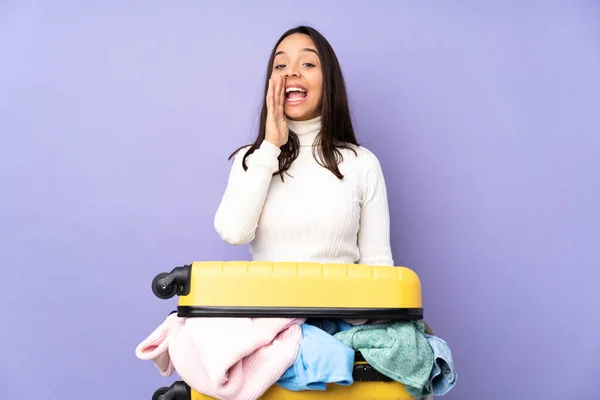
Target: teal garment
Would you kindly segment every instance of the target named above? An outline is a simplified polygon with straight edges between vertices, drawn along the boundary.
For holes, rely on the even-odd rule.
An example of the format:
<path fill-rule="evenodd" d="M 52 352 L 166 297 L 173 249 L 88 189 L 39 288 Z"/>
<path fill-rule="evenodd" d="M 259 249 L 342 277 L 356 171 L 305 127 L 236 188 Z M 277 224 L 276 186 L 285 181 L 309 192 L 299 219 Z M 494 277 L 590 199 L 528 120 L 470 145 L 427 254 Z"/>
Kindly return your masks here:
<path fill-rule="evenodd" d="M 378 371 L 396 381 L 403 383 L 406 389 L 412 397 L 419 398 L 430 395 L 429 378 L 433 368 L 434 360 L 433 351 L 424 333 L 424 324 L 420 321 L 396 321 L 391 323 L 379 324 L 371 324 L 355 326 L 348 330 L 337 333 L 333 336 L 352 349 L 360 351 L 366 361 Z"/>

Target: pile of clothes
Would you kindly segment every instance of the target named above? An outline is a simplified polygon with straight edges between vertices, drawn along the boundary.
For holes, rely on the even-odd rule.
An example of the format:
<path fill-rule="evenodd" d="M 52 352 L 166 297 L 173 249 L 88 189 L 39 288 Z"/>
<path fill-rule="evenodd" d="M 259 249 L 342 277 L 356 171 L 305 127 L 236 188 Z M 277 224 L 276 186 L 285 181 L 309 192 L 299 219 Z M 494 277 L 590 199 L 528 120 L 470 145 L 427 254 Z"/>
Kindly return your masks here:
<path fill-rule="evenodd" d="M 191 388 L 204 395 L 223 400 L 256 400 L 274 384 L 292 391 L 325 390 L 328 384 L 349 385 L 354 383 L 352 374 L 356 351 L 360 352 L 364 359 L 380 373 L 402 384 L 416 400 L 430 395 L 443 396 L 455 386 L 457 377 L 449 347 L 445 341 L 435 336 L 424 321 L 385 321 L 287 318 L 181 318 L 173 311 L 158 328 L 137 346 L 136 355 L 139 359 L 152 361 L 162 376 L 169 376 L 176 372 Z"/>

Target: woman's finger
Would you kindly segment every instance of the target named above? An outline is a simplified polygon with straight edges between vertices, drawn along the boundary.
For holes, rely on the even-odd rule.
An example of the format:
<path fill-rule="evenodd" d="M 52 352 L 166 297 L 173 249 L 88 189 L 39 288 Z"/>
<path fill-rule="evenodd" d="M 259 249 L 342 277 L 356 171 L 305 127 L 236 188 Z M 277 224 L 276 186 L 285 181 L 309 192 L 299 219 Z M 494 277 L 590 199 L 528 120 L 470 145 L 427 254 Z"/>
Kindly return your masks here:
<path fill-rule="evenodd" d="M 281 87 L 281 76 L 277 76 L 276 79 L 275 89 L 273 95 L 274 99 L 273 99 L 275 107 L 276 108 L 278 108 L 280 104 L 279 91 L 280 93 Z"/>
<path fill-rule="evenodd" d="M 279 94 L 278 94 L 280 97 L 280 103 L 282 107 L 283 108 L 285 101 L 285 80 L 286 80 L 285 76 L 282 76 L 281 79 L 281 89 Z"/>
<path fill-rule="evenodd" d="M 268 111 L 272 111 L 273 105 L 274 107 L 273 100 L 273 78 L 269 78 L 267 95 L 266 96 L 266 100 Z"/>

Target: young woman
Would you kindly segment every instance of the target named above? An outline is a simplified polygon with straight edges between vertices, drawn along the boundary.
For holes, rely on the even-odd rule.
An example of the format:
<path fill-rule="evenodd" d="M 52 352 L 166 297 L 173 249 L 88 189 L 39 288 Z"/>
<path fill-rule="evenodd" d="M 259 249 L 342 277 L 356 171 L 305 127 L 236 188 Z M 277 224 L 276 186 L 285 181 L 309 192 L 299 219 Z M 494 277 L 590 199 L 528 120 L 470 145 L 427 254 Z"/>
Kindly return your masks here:
<path fill-rule="evenodd" d="M 258 136 L 252 145 L 241 147 L 230 156 L 234 158 L 226 189 L 214 218 L 215 229 L 225 242 L 235 245 L 250 243 L 250 252 L 255 261 L 278 261 L 386 265 L 394 265 L 390 245 L 390 222 L 385 180 L 377 157 L 367 149 L 358 145 L 351 120 L 344 79 L 336 55 L 327 40 L 314 28 L 301 26 L 285 32 L 275 45 L 268 63 L 264 102 L 261 113 Z"/>

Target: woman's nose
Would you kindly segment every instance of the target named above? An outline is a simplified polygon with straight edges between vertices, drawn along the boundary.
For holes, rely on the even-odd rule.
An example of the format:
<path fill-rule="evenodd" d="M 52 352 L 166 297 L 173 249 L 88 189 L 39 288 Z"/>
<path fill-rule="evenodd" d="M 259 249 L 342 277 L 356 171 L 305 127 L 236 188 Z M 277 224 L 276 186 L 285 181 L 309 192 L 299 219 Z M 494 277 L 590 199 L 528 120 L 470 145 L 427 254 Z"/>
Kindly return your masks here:
<path fill-rule="evenodd" d="M 288 68 L 285 73 L 286 77 L 286 78 L 293 77 L 298 77 L 298 71 L 296 69 Z"/>

